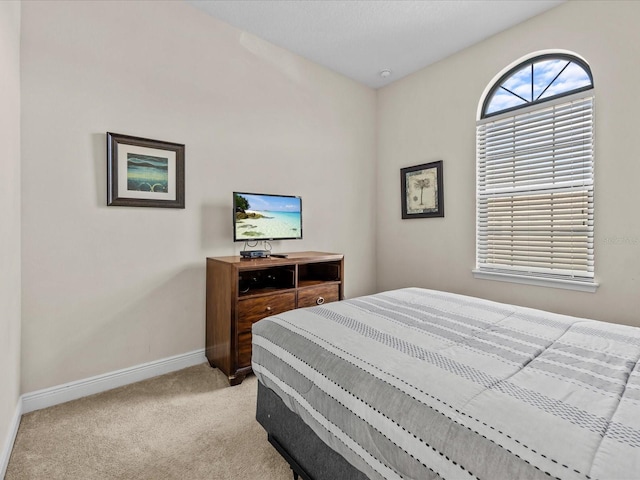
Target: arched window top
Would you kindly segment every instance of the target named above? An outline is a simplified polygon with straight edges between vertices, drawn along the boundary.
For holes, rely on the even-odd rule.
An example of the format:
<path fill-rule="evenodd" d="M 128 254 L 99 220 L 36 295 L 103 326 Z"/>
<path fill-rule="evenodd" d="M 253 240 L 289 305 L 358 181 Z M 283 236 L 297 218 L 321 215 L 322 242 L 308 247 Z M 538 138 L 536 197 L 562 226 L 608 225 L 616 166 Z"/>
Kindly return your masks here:
<path fill-rule="evenodd" d="M 563 96 L 593 88 L 593 78 L 589 66 L 581 59 L 573 55 L 557 53 L 540 55 L 529 59 L 519 64 L 502 75 L 489 91 L 484 100 L 481 118 L 487 117 L 508 111 L 543 102 Z"/>

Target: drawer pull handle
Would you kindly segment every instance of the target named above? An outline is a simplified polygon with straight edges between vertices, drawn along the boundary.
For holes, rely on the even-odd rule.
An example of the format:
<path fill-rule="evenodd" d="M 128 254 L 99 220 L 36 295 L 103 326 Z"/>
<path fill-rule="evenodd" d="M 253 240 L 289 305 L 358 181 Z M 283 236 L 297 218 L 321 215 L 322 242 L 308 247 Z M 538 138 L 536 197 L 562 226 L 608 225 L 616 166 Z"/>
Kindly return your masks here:
<path fill-rule="evenodd" d="M 271 312 L 272 311 L 272 307 L 268 306 L 267 305 L 266 310 L 267 312 Z"/>
<path fill-rule="evenodd" d="M 317 305 L 321 305 L 324 304 L 325 300 L 322 296 L 321 296 L 317 298 L 316 303 Z"/>

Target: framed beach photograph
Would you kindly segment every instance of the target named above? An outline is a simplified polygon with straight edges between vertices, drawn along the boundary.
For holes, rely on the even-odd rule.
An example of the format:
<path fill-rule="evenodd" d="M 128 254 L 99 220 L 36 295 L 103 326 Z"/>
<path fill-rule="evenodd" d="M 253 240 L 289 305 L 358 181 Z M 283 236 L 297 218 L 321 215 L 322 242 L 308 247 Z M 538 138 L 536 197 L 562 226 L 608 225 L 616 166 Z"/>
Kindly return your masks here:
<path fill-rule="evenodd" d="M 429 163 L 403 168 L 401 170 L 401 191 L 402 219 L 437 217 L 444 217 L 443 167 L 443 161 L 437 161 Z"/>
<path fill-rule="evenodd" d="M 107 206 L 116 206 L 178 208 L 185 208 L 185 145 L 107 132 Z"/>

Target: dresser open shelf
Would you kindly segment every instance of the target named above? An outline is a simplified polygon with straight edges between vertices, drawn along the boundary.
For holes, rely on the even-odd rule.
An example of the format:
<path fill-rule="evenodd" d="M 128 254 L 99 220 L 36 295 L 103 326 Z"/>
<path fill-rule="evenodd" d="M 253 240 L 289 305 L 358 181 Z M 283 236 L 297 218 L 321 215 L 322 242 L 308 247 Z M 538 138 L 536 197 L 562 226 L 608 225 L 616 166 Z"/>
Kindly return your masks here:
<path fill-rule="evenodd" d="M 211 366 L 219 368 L 228 378 L 231 385 L 238 385 L 251 370 L 251 326 L 262 318 L 297 308 L 303 308 L 344 299 L 344 257 L 340 254 L 317 252 L 295 252 L 287 254 L 287 258 L 265 258 L 247 259 L 237 256 L 207 258 L 206 299 L 206 356 Z"/>

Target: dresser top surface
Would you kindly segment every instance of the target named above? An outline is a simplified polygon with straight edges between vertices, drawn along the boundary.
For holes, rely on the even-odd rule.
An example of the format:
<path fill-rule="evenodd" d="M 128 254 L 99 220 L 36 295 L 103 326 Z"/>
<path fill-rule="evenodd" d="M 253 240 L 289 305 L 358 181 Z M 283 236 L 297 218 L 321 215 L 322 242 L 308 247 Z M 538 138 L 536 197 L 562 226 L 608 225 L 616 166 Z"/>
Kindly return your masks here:
<path fill-rule="evenodd" d="M 279 265 L 328 261 L 341 261 L 345 257 L 341 254 L 312 251 L 305 251 L 301 252 L 282 252 L 288 257 L 284 258 L 278 257 L 254 258 L 244 258 L 240 256 L 207 257 L 207 260 L 229 264 L 237 264 L 242 267 L 263 267 L 273 265 Z"/>

